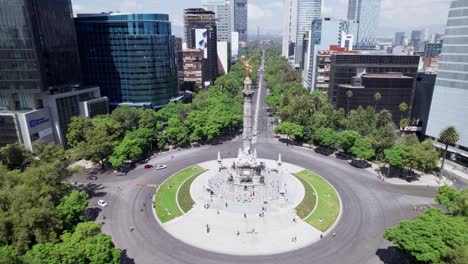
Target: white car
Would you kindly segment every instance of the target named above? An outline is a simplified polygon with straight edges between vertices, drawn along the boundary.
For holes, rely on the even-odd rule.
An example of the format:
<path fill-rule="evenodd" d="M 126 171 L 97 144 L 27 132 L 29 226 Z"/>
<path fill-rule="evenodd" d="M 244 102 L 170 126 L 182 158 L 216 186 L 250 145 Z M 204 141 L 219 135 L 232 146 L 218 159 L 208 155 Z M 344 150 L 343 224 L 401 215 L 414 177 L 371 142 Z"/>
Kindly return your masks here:
<path fill-rule="evenodd" d="M 106 202 L 103 200 L 99 200 L 98 203 L 99 206 L 103 207 L 107 207 L 108 206 L 107 202 Z"/>
<path fill-rule="evenodd" d="M 165 165 L 157 165 L 155 166 L 156 170 L 161 170 L 167 168 L 167 166 Z"/>

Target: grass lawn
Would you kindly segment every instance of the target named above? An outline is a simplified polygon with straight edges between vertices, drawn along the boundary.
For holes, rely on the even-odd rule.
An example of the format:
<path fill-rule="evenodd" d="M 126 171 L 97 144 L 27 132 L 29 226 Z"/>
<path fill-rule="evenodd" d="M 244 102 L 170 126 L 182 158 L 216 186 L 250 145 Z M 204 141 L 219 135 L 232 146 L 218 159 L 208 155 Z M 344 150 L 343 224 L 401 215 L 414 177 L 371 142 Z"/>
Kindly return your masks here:
<path fill-rule="evenodd" d="M 156 195 L 154 206 L 158 217 L 162 223 L 168 222 L 169 221 L 184 214 L 179 208 L 177 204 L 177 191 L 180 187 L 184 181 L 190 178 L 196 176 L 207 170 L 197 165 L 185 169 L 173 175 L 161 185 Z M 189 192 L 184 195 L 179 195 L 179 197 L 184 196 L 188 196 L 191 201 Z M 188 186 L 186 190 L 189 191 L 190 184 Z M 189 200 L 185 197 L 183 197 L 183 200 Z M 184 204 L 188 204 L 185 201 Z M 190 202 L 190 207 L 192 205 Z"/>
<path fill-rule="evenodd" d="M 315 196 L 313 188 L 311 186 L 308 181 L 307 181 L 301 177 L 297 177 L 301 182 L 303 185 L 305 189 L 305 196 L 301 203 L 296 207 L 296 212 L 299 217 L 303 219 L 309 215 L 312 211 L 314 208 L 316 204 L 316 196 Z"/>
<path fill-rule="evenodd" d="M 192 207 L 194 203 L 190 194 L 190 187 L 192 183 L 197 177 L 197 176 L 203 172 L 204 171 L 192 176 L 187 180 L 183 183 L 179 190 L 177 199 L 180 207 L 184 212 L 185 213 L 189 211 Z"/>
<path fill-rule="evenodd" d="M 304 170 L 295 174 L 294 175 L 303 182 L 306 191 L 306 195 L 304 200 L 311 199 L 307 194 L 308 190 L 310 191 L 306 185 L 303 181 L 307 181 L 309 183 L 314 186 L 314 187 L 317 192 L 317 206 L 314 212 L 308 217 L 303 220 L 310 224 L 319 230 L 324 232 L 330 228 L 334 223 L 336 221 L 340 211 L 340 204 L 338 196 L 333 187 L 329 183 L 319 176 L 307 170 Z M 300 209 L 301 204 L 305 203 L 312 204 L 312 201 L 302 201 L 297 210 L 298 216 L 303 217 L 308 216 L 299 215 Z M 319 220 L 322 218 L 322 221 Z"/>

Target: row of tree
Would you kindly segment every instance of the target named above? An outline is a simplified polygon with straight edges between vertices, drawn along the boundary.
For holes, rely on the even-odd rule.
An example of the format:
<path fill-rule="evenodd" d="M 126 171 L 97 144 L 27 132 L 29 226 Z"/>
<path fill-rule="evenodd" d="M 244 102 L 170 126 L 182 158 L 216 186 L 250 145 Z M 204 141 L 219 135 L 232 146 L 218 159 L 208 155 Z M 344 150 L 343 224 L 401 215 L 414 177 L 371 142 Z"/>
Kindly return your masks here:
<path fill-rule="evenodd" d="M 386 162 L 397 168 L 417 169 L 425 171 L 437 167 L 438 153 L 430 140 L 421 143 L 412 135 L 399 136 L 398 130 L 392 119 L 392 114 L 387 110 L 383 109 L 378 112 L 372 107 L 352 109 L 347 112 L 343 109 L 335 110 L 324 93 L 317 91 L 311 93 L 301 85 L 299 72 L 291 68 L 286 59 L 270 53 L 266 61 L 267 66 L 265 77 L 271 90 L 266 100 L 270 110 L 277 116 L 279 123 L 274 132 L 286 135 L 293 140 L 301 142 L 313 143 L 331 149 L 340 149 L 349 154 L 364 160 L 374 159 Z M 402 116 L 408 109 L 402 109 Z"/>
<path fill-rule="evenodd" d="M 440 209 L 429 209 L 411 221 L 404 221 L 392 228 L 386 230 L 384 237 L 395 244 L 400 251 L 411 256 L 416 260 L 422 263 L 441 263 L 462 264 L 467 263 L 468 257 L 468 190 L 464 190 L 460 192 L 453 188 L 445 186 L 439 188 L 438 193 L 435 199 L 439 204 L 444 205 L 447 210 L 446 213 Z"/>
<path fill-rule="evenodd" d="M 133 161 L 143 159 L 153 152 L 164 149 L 169 146 L 182 147 L 194 142 L 209 142 L 227 134 L 232 134 L 242 121 L 242 97 L 240 92 L 243 87 L 244 72 L 241 65 L 235 63 L 229 73 L 218 78 L 208 90 L 199 90 L 193 97 L 193 102 L 189 104 L 177 103 L 171 103 L 156 112 L 150 109 L 137 109 L 127 106 L 118 107 L 109 115 L 104 115 L 91 118 L 82 116 L 74 117 L 69 125 L 67 137 L 67 142 L 69 146 L 75 149 L 78 156 L 101 164 L 110 163 L 113 167 L 120 168 L 124 166 L 126 161 Z M 255 73 L 258 66 L 258 57 L 253 61 Z"/>
<path fill-rule="evenodd" d="M 88 196 L 86 192 L 76 190 L 70 185 L 63 182 L 72 174 L 68 169 L 68 156 L 62 148 L 54 144 L 46 145 L 39 142 L 34 145 L 36 150 L 34 154 L 25 149 L 22 145 L 14 144 L 0 148 L 0 263 L 119 263 L 120 251 L 114 247 L 110 236 L 101 233 L 101 225 L 85 222 L 85 209 L 88 205 Z"/>

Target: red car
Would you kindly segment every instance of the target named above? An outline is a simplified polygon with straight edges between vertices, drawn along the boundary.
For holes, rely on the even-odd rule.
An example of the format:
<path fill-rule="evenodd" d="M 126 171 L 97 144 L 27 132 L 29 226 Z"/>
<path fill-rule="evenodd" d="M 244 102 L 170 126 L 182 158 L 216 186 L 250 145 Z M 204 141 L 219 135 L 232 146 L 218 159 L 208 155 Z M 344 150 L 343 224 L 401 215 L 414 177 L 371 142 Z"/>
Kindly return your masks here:
<path fill-rule="evenodd" d="M 153 165 L 149 164 L 145 164 L 144 167 L 144 169 L 149 169 L 153 168 Z"/>

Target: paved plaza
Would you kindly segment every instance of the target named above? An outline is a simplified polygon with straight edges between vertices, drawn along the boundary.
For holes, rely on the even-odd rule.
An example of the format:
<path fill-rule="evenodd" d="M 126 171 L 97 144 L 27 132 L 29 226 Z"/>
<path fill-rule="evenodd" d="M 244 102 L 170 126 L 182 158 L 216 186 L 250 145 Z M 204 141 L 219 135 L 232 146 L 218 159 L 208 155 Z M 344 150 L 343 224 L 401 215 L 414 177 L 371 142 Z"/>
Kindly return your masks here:
<path fill-rule="evenodd" d="M 164 229 L 179 240 L 196 247 L 211 251 L 234 255 L 265 255 L 281 253 L 307 246 L 319 240 L 322 233 L 296 216 L 294 208 L 303 200 L 305 192 L 304 188 L 299 180 L 290 174 L 304 169 L 288 163 L 282 163 L 281 167 L 284 174 L 284 198 L 267 200 L 265 204 L 263 199 L 249 201 L 243 200 L 239 201 L 233 197 L 211 196 L 206 190 L 209 180 L 219 174 L 217 161 L 208 161 L 198 165 L 209 170 L 198 177 L 191 185 L 190 193 L 195 203 L 195 207 L 185 215 L 168 222 L 162 225 Z M 274 160 L 261 160 L 269 167 L 277 166 Z M 268 196 L 268 192 L 263 195 L 259 189 L 255 195 L 259 197 Z M 222 161 L 230 164 L 235 159 L 228 159 Z M 237 195 L 242 196 L 246 193 L 241 191 Z"/>

